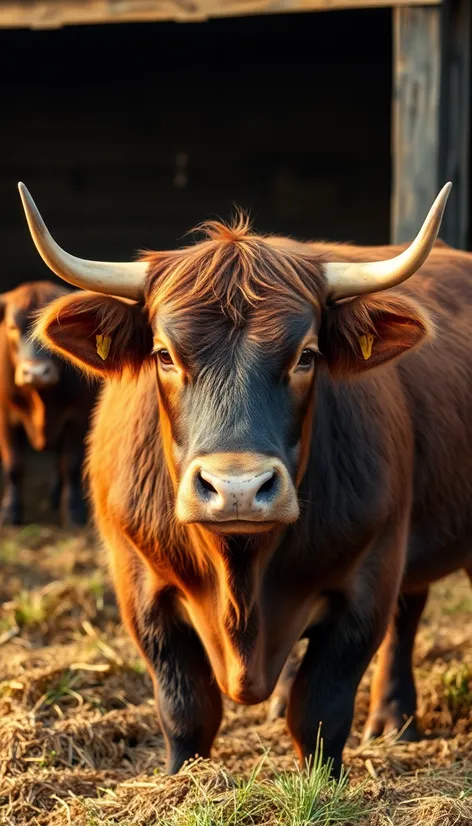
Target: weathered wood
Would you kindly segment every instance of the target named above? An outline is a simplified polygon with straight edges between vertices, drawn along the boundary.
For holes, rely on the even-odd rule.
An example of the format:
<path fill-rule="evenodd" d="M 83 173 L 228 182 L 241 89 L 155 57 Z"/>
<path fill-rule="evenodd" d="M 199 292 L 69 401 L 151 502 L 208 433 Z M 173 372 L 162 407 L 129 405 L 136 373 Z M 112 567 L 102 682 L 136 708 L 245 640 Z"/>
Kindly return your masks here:
<path fill-rule="evenodd" d="M 0 27 L 55 28 L 70 25 L 141 21 L 201 21 L 213 17 L 236 16 L 269 13 L 323 11 L 374 7 L 423 5 L 424 0 L 22 0 L 0 0 Z M 440 4 L 442 0 L 427 0 L 431 5 Z"/>
<path fill-rule="evenodd" d="M 470 94 L 471 0 L 455 0 L 440 7 L 398 8 L 394 10 L 394 79 L 392 120 L 393 134 L 393 193 L 391 234 L 394 242 L 406 242 L 413 238 L 439 189 L 446 181 L 451 180 L 453 185 L 441 230 L 441 238 L 454 247 L 470 248 L 469 210 Z"/>
<path fill-rule="evenodd" d="M 453 185 L 442 227 L 442 238 L 455 247 L 470 249 L 472 242 L 469 216 L 470 182 L 469 177 L 470 129 L 470 80 L 471 62 L 470 57 L 472 30 L 471 23 L 471 0 L 456 0 L 445 6 L 442 15 L 443 37 L 443 65 L 441 93 L 439 173 L 440 180 L 451 180 Z"/>
<path fill-rule="evenodd" d="M 412 239 L 421 225 L 439 189 L 439 138 L 441 47 L 441 9 L 437 7 L 407 8 L 394 8 L 394 55 L 392 117 L 393 190 L 391 235 L 394 243 L 402 243 Z"/>

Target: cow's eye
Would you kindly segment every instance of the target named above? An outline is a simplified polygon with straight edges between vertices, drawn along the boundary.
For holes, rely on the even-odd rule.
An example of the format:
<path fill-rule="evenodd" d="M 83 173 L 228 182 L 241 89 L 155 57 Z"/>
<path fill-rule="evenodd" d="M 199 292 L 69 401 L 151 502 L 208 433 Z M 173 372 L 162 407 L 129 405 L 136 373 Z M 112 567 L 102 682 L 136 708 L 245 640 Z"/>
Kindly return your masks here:
<path fill-rule="evenodd" d="M 162 365 L 167 366 L 173 365 L 173 361 L 171 356 L 168 350 L 164 349 L 160 349 L 157 353 L 159 359 Z"/>
<path fill-rule="evenodd" d="M 311 366 L 315 358 L 315 354 L 313 350 L 309 349 L 304 349 L 301 354 L 298 362 L 297 366 L 307 367 Z"/>

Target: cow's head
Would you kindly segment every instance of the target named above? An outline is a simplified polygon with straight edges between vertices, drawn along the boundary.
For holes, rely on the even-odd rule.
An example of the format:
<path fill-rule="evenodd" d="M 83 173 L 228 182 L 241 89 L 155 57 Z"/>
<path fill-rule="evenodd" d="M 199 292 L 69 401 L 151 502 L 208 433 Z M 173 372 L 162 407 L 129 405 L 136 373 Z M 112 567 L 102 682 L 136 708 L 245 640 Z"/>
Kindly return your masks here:
<path fill-rule="evenodd" d="M 368 263 L 343 263 L 322 259 L 310 246 L 252 234 L 244 218 L 230 228 L 218 223 L 208 224 L 204 241 L 181 250 L 152 254 L 130 265 L 82 261 L 61 250 L 50 236 L 26 188 L 21 190 L 29 225 L 38 250 L 53 271 L 71 283 L 95 292 L 72 295 L 54 303 L 43 315 L 39 328 L 41 340 L 89 373 L 112 379 L 127 371 L 135 374 L 147 366 L 155 379 L 167 462 L 176 491 L 175 514 L 180 523 L 197 523 L 219 533 L 257 533 L 296 521 L 299 513 L 297 490 L 309 453 L 316 373 L 326 367 L 334 375 L 350 376 L 383 364 L 420 343 L 429 332 L 428 320 L 415 303 L 399 293 L 380 292 L 404 281 L 422 265 L 435 242 L 450 186 L 441 191 L 413 245 L 394 258 Z"/>
<path fill-rule="evenodd" d="M 24 284 L 10 291 L 0 295 L 0 322 L 3 322 L 5 330 L 5 339 L 9 360 L 14 372 L 14 382 L 16 387 L 23 389 L 43 389 L 55 385 L 59 378 L 59 364 L 57 359 L 53 357 L 31 337 L 36 314 L 47 304 L 68 292 L 64 289 L 51 283 L 38 281 Z"/>

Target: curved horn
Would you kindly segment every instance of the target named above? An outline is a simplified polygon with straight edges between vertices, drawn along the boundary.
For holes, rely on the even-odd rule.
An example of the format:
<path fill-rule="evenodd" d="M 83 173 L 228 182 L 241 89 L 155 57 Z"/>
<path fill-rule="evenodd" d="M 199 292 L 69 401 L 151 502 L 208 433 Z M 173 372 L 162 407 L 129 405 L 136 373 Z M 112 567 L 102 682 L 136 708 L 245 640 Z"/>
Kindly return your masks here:
<path fill-rule="evenodd" d="M 420 268 L 427 258 L 437 237 L 447 200 L 452 185 L 449 181 L 442 189 L 432 206 L 417 236 L 407 249 L 397 256 L 387 260 L 365 263 L 346 263 L 329 262 L 325 264 L 325 275 L 328 282 L 330 299 L 335 300 L 383 290 L 397 285 L 408 279 Z"/>
<path fill-rule="evenodd" d="M 119 263 L 91 261 L 73 256 L 61 248 L 51 236 L 27 188 L 20 182 L 18 186 L 31 235 L 38 251 L 46 264 L 54 273 L 67 282 L 77 287 L 101 293 L 139 300 L 143 297 L 145 280 L 148 264 L 144 262 Z"/>

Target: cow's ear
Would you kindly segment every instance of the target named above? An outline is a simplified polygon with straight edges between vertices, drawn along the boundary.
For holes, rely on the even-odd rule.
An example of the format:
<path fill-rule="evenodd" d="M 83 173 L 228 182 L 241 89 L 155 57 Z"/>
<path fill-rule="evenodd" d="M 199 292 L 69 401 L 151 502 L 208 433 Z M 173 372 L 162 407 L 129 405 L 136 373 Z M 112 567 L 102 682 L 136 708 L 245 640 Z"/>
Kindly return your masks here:
<path fill-rule="evenodd" d="M 5 315 L 6 305 L 6 298 L 4 294 L 0 294 L 0 324 L 3 320 Z"/>
<path fill-rule="evenodd" d="M 60 298 L 49 304 L 39 315 L 35 329 L 35 336 L 49 348 L 85 371 L 100 377 L 119 375 L 126 367 L 137 373 L 146 358 L 150 355 L 152 348 L 152 334 L 145 309 L 141 305 L 128 303 L 112 297 L 89 292 L 80 292 Z"/>
<path fill-rule="evenodd" d="M 381 365 L 402 355 L 433 335 L 433 326 L 428 316 L 413 300 L 400 295 L 379 293 L 336 304 L 326 309 L 319 337 L 319 345 L 321 353 L 333 375 L 338 376 L 346 376 L 359 373 Z"/>

